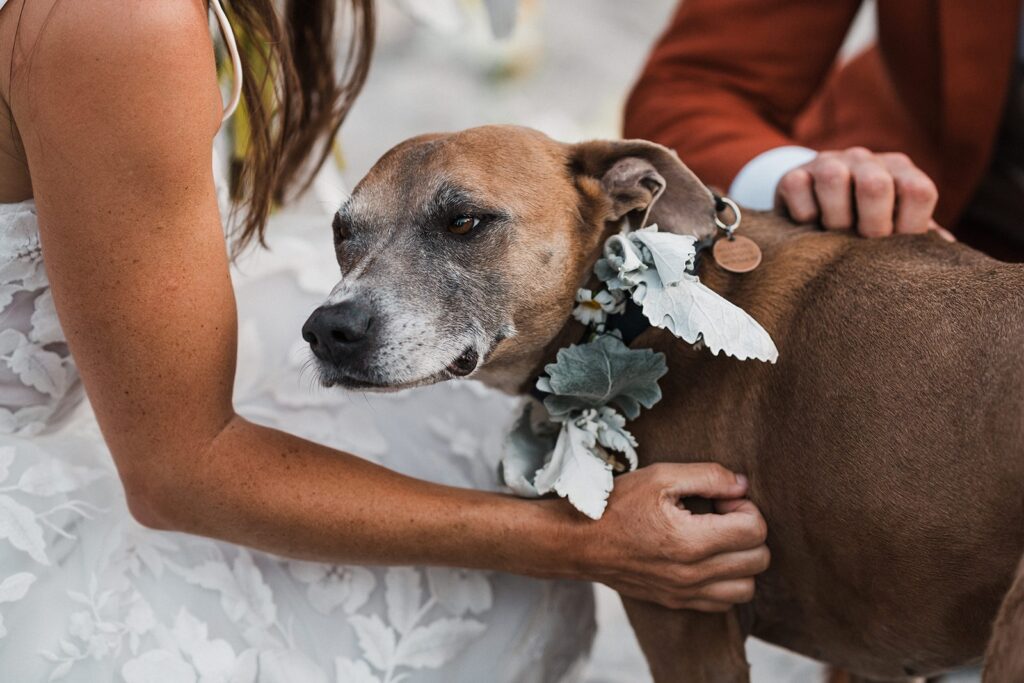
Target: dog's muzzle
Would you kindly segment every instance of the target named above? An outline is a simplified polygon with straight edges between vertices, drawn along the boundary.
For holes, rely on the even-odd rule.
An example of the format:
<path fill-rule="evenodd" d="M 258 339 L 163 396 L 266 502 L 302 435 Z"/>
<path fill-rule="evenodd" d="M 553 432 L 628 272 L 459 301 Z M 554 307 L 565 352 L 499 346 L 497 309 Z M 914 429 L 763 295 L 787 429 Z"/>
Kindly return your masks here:
<path fill-rule="evenodd" d="M 350 300 L 323 306 L 314 310 L 303 326 L 302 336 L 318 359 L 334 366 L 345 366 L 364 354 L 371 345 L 374 319 L 372 312 L 364 305 L 354 300 Z"/>

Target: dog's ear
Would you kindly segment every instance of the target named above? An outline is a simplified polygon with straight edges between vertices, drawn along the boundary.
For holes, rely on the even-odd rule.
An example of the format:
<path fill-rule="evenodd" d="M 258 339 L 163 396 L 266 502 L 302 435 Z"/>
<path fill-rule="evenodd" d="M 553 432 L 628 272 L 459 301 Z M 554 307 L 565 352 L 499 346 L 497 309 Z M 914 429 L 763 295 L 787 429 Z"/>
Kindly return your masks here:
<path fill-rule="evenodd" d="M 657 222 L 661 230 L 703 237 L 714 230 L 715 202 L 710 190 L 682 163 L 674 152 L 663 146 L 642 140 L 584 142 L 570 146 L 570 165 L 582 197 L 581 213 L 585 220 L 596 222 L 618 221 L 627 215 L 634 229 Z"/>

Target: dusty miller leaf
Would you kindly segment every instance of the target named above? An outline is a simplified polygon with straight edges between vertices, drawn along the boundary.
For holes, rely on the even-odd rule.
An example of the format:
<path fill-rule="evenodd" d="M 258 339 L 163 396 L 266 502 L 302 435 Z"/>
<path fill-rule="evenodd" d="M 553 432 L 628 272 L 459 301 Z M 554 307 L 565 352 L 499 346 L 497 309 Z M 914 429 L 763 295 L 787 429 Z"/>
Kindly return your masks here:
<path fill-rule="evenodd" d="M 620 340 L 610 335 L 604 335 L 591 342 L 562 349 L 557 352 L 556 362 L 545 367 L 548 377 L 538 382 L 538 388 L 553 394 L 545 398 L 544 405 L 555 419 L 564 419 L 571 411 L 612 405 L 617 407 L 630 419 L 637 418 L 641 406 L 650 408 L 662 397 L 657 382 L 667 371 L 664 355 L 647 349 L 631 349 Z"/>
<path fill-rule="evenodd" d="M 568 499 L 573 506 L 592 519 L 600 519 L 606 506 L 608 496 L 613 486 L 612 467 L 595 451 L 596 437 L 592 432 L 580 427 L 574 419 L 563 423 L 556 445 L 549 461 L 537 472 L 535 485 L 539 493 L 543 494 L 554 491 L 559 495 Z"/>
<path fill-rule="evenodd" d="M 554 448 L 558 432 L 557 428 L 548 421 L 548 416 L 541 403 L 531 400 L 524 405 L 523 411 L 506 438 L 500 472 L 503 481 L 517 496 L 534 498 L 540 496 L 533 483 L 536 472 L 540 469 Z"/>
<path fill-rule="evenodd" d="M 625 427 L 625 419 L 613 409 L 603 408 L 599 410 L 599 428 L 597 432 L 597 442 L 608 449 L 622 454 L 627 460 L 630 472 L 638 468 L 638 457 L 635 449 L 638 444 L 635 438 Z"/>
<path fill-rule="evenodd" d="M 714 355 L 723 352 L 740 360 L 752 358 L 773 363 L 777 360 L 778 352 L 769 334 L 747 313 L 701 283 L 697 277 L 687 274 L 677 284 L 665 286 L 656 271 L 650 270 L 642 274 L 643 282 L 632 292 L 633 299 L 642 306 L 643 313 L 654 326 L 666 329 L 676 336 L 690 343 L 696 343 L 700 338 Z"/>
<path fill-rule="evenodd" d="M 628 235 L 614 235 L 607 240 L 604 246 L 604 257 L 596 262 L 594 268 L 594 273 L 605 285 L 609 291 L 624 290 L 630 290 L 638 283 L 640 274 L 648 269 L 648 265 L 644 263 L 639 244 L 630 239 Z"/>
<path fill-rule="evenodd" d="M 652 256 L 654 266 L 657 270 L 660 278 L 665 284 L 670 285 L 680 281 L 687 274 L 687 270 L 691 265 L 696 253 L 695 244 L 696 238 L 689 235 L 679 235 L 671 233 L 659 232 L 656 225 L 633 232 L 629 235 L 635 242 L 639 242 L 645 246 Z"/>

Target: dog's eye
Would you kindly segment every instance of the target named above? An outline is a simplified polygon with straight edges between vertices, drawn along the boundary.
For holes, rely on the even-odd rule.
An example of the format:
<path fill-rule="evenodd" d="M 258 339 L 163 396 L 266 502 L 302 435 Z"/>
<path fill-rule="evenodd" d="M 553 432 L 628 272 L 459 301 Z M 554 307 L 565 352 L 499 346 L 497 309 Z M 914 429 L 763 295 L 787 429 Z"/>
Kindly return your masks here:
<path fill-rule="evenodd" d="M 451 220 L 447 228 L 450 233 L 461 235 L 465 235 L 475 228 L 479 226 L 481 222 L 480 218 L 469 215 L 460 215 Z"/>
<path fill-rule="evenodd" d="M 350 235 L 346 225 L 339 214 L 335 214 L 332 224 L 334 240 L 336 244 L 344 240 Z"/>

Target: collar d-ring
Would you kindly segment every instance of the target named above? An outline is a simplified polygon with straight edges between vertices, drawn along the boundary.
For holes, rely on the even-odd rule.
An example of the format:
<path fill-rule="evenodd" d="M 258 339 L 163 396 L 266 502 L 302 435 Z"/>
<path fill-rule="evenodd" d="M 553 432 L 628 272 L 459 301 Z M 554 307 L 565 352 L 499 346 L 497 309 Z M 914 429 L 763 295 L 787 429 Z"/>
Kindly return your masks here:
<path fill-rule="evenodd" d="M 742 217 L 740 209 L 736 203 L 728 197 L 722 196 L 715 194 L 716 210 L 714 220 L 717 227 L 722 230 L 730 237 L 740 225 Z M 720 214 L 727 208 L 731 209 L 733 216 L 733 220 L 727 224 L 720 218 Z"/>

